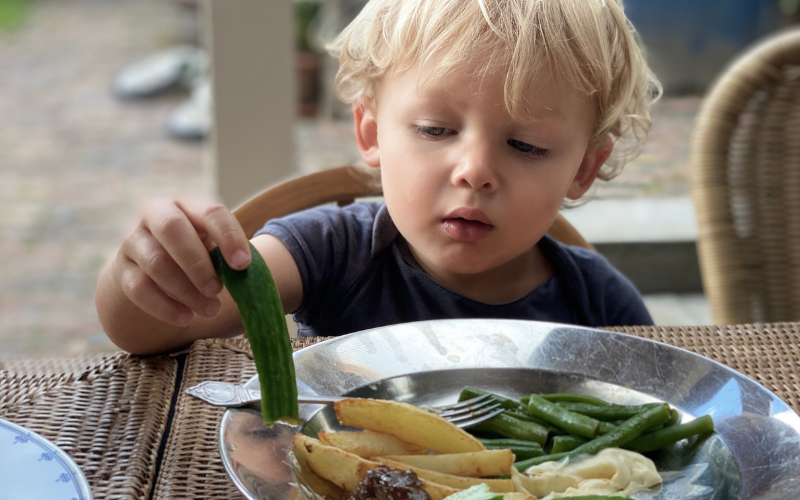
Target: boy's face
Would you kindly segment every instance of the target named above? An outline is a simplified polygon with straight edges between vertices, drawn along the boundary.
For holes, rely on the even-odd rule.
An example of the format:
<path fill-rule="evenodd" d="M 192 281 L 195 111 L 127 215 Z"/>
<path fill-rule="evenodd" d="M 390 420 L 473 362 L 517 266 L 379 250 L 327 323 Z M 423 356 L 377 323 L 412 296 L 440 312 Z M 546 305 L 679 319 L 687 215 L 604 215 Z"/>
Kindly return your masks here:
<path fill-rule="evenodd" d="M 365 161 L 372 166 L 381 166 L 385 201 L 393 220 L 423 267 L 434 274 L 475 275 L 524 261 L 552 223 L 564 198 L 578 199 L 590 186 L 610 150 L 608 142 L 601 148 L 588 147 L 595 120 L 592 102 L 572 89 L 561 88 L 551 81 L 534 81 L 526 95 L 533 106 L 532 120 L 526 124 L 513 121 L 503 103 L 503 75 L 489 75 L 481 83 L 470 78 L 468 71 L 455 71 L 442 78 L 420 79 L 418 71 L 411 70 L 386 78 L 376 90 L 376 98 L 354 109 L 357 140 Z"/>

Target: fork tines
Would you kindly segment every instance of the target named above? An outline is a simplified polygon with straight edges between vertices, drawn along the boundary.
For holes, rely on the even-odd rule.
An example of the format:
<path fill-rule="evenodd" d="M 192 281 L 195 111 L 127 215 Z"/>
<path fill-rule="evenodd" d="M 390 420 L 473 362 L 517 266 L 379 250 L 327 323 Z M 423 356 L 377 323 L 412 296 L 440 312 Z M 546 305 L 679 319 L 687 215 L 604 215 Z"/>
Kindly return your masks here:
<path fill-rule="evenodd" d="M 490 419 L 500 414 L 504 411 L 500 404 L 493 399 L 490 394 L 486 394 L 451 405 L 425 408 L 438 414 L 452 423 L 461 428 L 465 428 L 473 426 Z"/>

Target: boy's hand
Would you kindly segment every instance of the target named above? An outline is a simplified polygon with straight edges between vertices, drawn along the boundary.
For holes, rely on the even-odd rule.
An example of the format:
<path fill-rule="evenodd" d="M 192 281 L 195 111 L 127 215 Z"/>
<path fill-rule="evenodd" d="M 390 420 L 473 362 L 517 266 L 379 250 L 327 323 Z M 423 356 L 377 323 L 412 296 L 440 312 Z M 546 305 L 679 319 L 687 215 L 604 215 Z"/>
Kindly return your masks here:
<path fill-rule="evenodd" d="M 112 265 L 113 276 L 125 295 L 139 308 L 159 320 L 181 327 L 189 325 L 193 319 L 193 312 L 206 317 L 213 317 L 221 309 L 218 297 L 223 285 L 216 274 L 208 253 L 214 246 L 219 246 L 226 261 L 235 269 L 241 270 L 248 266 L 251 258 L 248 241 L 241 226 L 229 209 L 218 203 L 196 200 L 163 200 L 154 202 L 146 207 L 142 220 L 136 228 L 124 241 Z"/>

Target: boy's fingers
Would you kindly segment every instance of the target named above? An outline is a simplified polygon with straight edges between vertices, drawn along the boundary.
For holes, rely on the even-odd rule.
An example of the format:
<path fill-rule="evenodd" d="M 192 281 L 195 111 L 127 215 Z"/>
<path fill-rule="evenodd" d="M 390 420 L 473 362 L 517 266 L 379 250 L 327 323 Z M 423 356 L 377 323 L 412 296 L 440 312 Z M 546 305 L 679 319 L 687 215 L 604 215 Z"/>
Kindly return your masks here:
<path fill-rule="evenodd" d="M 214 298 L 220 292 L 222 285 L 214 270 L 209 256 L 198 230 L 192 222 L 188 214 L 178 205 L 173 201 L 155 203 L 145 212 L 145 226 L 176 263 L 198 291 L 203 295 L 209 298 Z M 159 279 L 155 281 L 170 294 L 170 292 Z M 149 276 L 158 276 L 153 273 Z"/>
<path fill-rule="evenodd" d="M 245 268 L 249 265 L 251 258 L 248 240 L 239 222 L 230 210 L 223 205 L 212 203 L 201 203 L 194 201 L 180 201 L 179 205 L 198 230 L 206 232 L 215 243 L 219 246 L 225 260 L 232 268 L 240 270 Z"/>
<path fill-rule="evenodd" d="M 189 325 L 192 321 L 194 316 L 191 310 L 170 297 L 155 284 L 141 269 L 137 264 L 130 260 L 126 260 L 118 264 L 120 268 L 118 274 L 120 287 L 131 302 L 142 310 L 159 320 L 177 326 L 184 327 Z"/>
<path fill-rule="evenodd" d="M 198 314 L 209 317 L 214 315 L 218 311 L 220 304 L 216 298 L 208 298 L 201 294 L 168 252 L 154 237 L 146 235 L 146 230 L 141 228 L 143 234 L 136 238 L 132 238 L 124 243 L 124 252 L 160 290 Z"/>

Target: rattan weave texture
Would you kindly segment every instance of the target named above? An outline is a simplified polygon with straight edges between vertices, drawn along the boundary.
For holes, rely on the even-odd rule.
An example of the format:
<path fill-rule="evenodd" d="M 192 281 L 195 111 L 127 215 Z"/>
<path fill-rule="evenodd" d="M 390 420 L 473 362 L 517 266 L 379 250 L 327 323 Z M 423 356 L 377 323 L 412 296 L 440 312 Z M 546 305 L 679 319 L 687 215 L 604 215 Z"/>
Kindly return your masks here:
<path fill-rule="evenodd" d="M 213 407 L 186 394 L 184 389 L 208 380 L 212 380 L 243 384 L 256 373 L 248 341 L 243 336 L 228 340 L 203 340 L 195 342 L 190 350 L 184 372 L 171 430 L 153 498 L 160 499 L 242 498 L 240 494 L 225 471 L 220 457 L 218 445 L 219 427 L 225 409 Z M 293 349 L 297 350 L 321 341 L 326 338 L 306 338 L 292 340 Z"/>
<path fill-rule="evenodd" d="M 24 370 L 20 372 L 0 371 L 0 417 L 25 427 L 47 438 L 71 456 L 87 477 L 95 499 L 130 499 L 145 500 L 149 498 L 155 473 L 156 456 L 166 424 L 177 373 L 177 362 L 166 356 L 141 358 L 118 354 L 95 359 L 95 364 L 81 371 L 74 370 L 69 362 L 50 360 L 51 366 L 40 359 L 35 371 L 25 364 L 16 365 Z M 50 373 L 59 368 L 65 371 L 60 374 Z"/>
<path fill-rule="evenodd" d="M 688 350 L 719 362 L 751 378 L 772 391 L 793 408 L 796 412 L 800 413 L 800 323 L 777 323 L 773 324 L 723 326 L 665 327 L 617 327 L 608 329 L 661 342 Z"/>
<path fill-rule="evenodd" d="M 800 320 L 800 178 L 800 28 L 794 27 L 788 31 L 770 36 L 745 52 L 725 71 L 705 98 L 693 132 L 690 177 L 699 230 L 697 246 L 704 286 L 715 324 L 728 324 L 794 321 Z"/>

